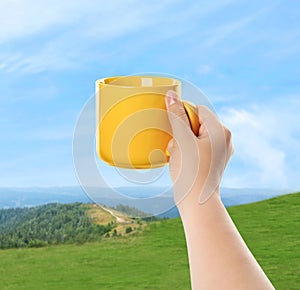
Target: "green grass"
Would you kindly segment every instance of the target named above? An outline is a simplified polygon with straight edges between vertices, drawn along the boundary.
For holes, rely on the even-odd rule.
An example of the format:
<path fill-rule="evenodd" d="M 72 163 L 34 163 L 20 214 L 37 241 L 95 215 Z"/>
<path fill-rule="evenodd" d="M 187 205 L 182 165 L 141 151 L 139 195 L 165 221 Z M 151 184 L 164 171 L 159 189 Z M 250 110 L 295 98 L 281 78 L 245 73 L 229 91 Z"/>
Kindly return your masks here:
<path fill-rule="evenodd" d="M 123 289 L 190 289 L 187 255 L 182 225 L 179 218 L 151 223 L 140 236 L 136 236 L 124 238 L 108 239 L 95 243 L 80 245 L 64 245 L 33 249 L 12 249 L 0 251 L 0 289 L 6 290 L 65 289 L 90 289 Z M 288 195 L 257 203 L 230 208 L 229 212 L 253 253 L 277 289 L 299 289 L 300 281 L 300 270 L 299 243 L 300 239 L 299 228 L 300 193 Z"/>
<path fill-rule="evenodd" d="M 300 289 L 300 193 L 296 193 L 283 196 L 256 203 L 229 208 L 228 210 L 231 216 L 247 244 L 250 249 L 274 285 L 276 289 Z"/>

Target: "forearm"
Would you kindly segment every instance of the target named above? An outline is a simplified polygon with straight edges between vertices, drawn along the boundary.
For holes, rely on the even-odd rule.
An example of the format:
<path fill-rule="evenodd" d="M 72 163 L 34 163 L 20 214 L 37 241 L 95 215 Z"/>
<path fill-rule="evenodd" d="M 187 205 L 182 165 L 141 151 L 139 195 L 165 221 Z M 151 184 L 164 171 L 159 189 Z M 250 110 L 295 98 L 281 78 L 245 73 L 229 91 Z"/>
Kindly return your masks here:
<path fill-rule="evenodd" d="M 219 194 L 215 194 L 205 203 L 201 205 L 197 202 L 198 192 L 191 192 L 178 206 L 184 227 L 187 242 L 192 286 L 192 290 L 227 289 L 235 289 L 252 290 L 264 289 L 262 290 L 274 289 L 266 276 L 254 258 L 241 237 L 232 221 L 220 199 Z"/>

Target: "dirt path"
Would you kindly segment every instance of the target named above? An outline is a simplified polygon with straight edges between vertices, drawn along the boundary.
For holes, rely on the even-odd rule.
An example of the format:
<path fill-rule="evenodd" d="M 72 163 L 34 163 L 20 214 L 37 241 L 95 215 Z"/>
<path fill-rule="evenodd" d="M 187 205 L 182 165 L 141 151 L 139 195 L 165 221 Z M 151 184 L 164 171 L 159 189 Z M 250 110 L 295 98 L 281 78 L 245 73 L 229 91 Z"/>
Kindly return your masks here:
<path fill-rule="evenodd" d="M 114 217 L 116 218 L 116 222 L 118 223 L 125 224 L 131 223 L 131 221 L 128 221 L 122 218 L 117 215 L 111 210 L 100 205 L 101 208 L 109 213 Z"/>

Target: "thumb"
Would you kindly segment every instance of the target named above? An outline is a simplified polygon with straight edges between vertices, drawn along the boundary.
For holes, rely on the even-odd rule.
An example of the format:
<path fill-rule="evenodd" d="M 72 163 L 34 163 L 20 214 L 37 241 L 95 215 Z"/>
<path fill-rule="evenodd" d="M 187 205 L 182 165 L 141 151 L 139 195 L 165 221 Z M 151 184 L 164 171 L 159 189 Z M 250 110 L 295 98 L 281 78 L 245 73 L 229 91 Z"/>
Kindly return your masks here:
<path fill-rule="evenodd" d="M 181 139 L 187 134 L 184 134 L 188 131 L 186 130 L 191 131 L 189 120 L 183 105 L 175 91 L 171 90 L 167 92 L 165 102 L 166 100 L 166 104 L 168 115 L 169 120 L 172 128 L 173 136 L 176 139 Z"/>

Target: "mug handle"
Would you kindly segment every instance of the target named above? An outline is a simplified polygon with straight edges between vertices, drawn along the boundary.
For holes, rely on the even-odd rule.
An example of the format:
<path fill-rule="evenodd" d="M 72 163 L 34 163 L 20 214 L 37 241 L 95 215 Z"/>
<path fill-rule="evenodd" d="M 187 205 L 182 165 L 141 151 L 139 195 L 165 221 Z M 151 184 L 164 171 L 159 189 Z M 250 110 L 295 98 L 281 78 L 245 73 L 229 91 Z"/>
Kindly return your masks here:
<path fill-rule="evenodd" d="M 198 114 L 197 109 L 195 105 L 187 101 L 182 101 L 184 106 L 184 108 L 188 116 L 190 124 L 190 126 L 194 134 L 198 137 L 199 133 L 200 124 Z"/>

